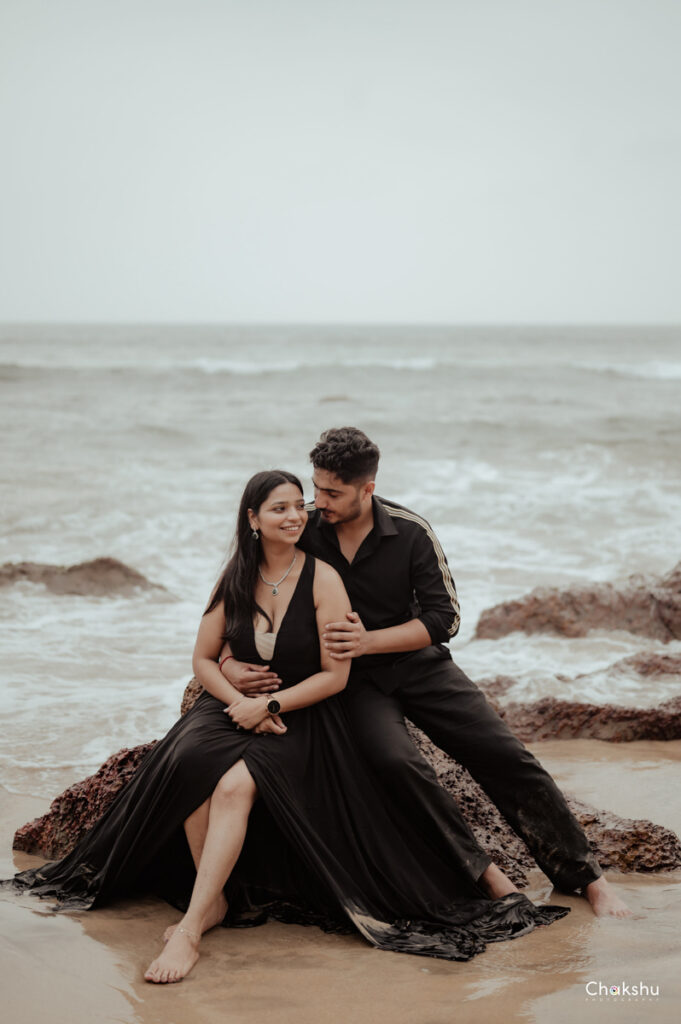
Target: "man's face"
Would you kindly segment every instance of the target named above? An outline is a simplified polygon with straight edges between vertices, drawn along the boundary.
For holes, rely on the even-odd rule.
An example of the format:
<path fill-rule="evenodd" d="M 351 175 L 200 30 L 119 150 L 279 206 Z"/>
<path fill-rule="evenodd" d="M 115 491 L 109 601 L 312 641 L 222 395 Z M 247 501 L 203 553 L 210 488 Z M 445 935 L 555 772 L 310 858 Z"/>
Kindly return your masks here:
<path fill-rule="evenodd" d="M 361 515 L 363 508 L 363 500 L 370 496 L 373 490 L 373 483 L 345 483 L 336 475 L 326 470 L 314 469 L 312 478 L 315 504 L 320 511 L 325 521 L 337 525 L 357 519 Z"/>

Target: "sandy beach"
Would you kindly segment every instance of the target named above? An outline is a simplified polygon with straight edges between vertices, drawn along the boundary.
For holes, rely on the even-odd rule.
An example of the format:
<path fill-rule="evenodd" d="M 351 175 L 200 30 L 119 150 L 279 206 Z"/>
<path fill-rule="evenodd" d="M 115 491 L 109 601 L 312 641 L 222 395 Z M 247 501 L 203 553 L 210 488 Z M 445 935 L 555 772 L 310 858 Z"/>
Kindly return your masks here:
<path fill-rule="evenodd" d="M 227 1020 L 244 1024 L 437 1024 L 518 1020 L 540 1024 L 572 1024 L 577 1018 L 585 1022 L 676 1022 L 681 1004 L 679 913 L 681 906 L 681 873 L 608 876 L 636 913 L 633 921 L 596 920 L 584 900 L 556 893 L 539 870 L 532 876 L 530 898 L 571 906 L 573 912 L 559 923 L 520 939 L 495 945 L 469 963 L 454 963 L 376 951 L 358 938 L 326 935 L 316 929 L 272 924 L 249 930 L 215 930 L 204 942 L 201 960 L 188 979 L 177 985 L 159 989 L 143 982 L 142 974 L 166 925 L 177 919 L 177 911 L 154 898 L 76 916 L 52 915 L 48 906 L 29 897 L 3 898 L 0 911 L 3 921 L 2 989 L 8 1020 L 29 1024 L 214 1024 Z M 531 748 L 568 792 L 625 816 L 646 817 L 681 832 L 681 810 L 676 797 L 681 776 L 681 742 L 616 744 L 579 740 L 538 743 Z M 0 809 L 3 837 L 1 869 L 3 876 L 38 862 L 36 858 L 10 852 L 13 828 L 47 809 L 45 800 L 2 792 Z M 591 981 L 590 992 L 599 986 L 659 985 L 659 996 L 643 998 L 629 994 L 590 996 L 585 987 Z"/>

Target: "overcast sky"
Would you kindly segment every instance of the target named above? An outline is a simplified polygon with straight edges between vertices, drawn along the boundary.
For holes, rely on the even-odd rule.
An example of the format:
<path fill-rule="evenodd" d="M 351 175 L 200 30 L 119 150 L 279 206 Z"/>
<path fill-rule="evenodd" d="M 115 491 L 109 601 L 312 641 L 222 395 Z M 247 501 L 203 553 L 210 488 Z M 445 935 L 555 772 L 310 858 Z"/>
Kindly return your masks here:
<path fill-rule="evenodd" d="M 681 2 L 674 0 L 123 0 L 3 0 L 0 4 L 0 321 L 166 321 L 681 322 Z"/>

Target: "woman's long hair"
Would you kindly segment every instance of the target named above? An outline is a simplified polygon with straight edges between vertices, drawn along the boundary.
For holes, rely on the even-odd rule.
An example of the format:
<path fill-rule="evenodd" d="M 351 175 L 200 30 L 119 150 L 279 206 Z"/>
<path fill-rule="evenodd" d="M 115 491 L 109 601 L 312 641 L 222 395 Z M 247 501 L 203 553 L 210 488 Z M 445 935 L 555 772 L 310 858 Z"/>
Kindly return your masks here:
<path fill-rule="evenodd" d="M 225 625 L 224 640 L 231 640 L 245 627 L 251 627 L 257 612 L 263 616 L 272 628 L 272 623 L 268 615 L 256 602 L 255 596 L 261 552 L 261 541 L 254 539 L 248 516 L 248 509 L 252 509 L 256 514 L 271 492 L 278 486 L 288 483 L 295 485 L 303 495 L 302 485 L 295 475 L 283 470 L 271 470 L 258 472 L 247 483 L 240 502 L 235 533 L 231 548 L 231 554 L 226 567 L 216 586 L 204 615 L 223 603 L 225 614 Z"/>

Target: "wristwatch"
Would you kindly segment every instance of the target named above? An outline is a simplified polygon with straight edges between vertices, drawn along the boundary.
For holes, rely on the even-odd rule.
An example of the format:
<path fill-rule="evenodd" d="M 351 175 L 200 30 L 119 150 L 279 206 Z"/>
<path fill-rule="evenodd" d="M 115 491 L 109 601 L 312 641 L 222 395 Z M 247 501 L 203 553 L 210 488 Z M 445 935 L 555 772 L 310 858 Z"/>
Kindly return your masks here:
<path fill-rule="evenodd" d="M 280 702 L 272 697 L 267 700 L 267 712 L 271 715 L 276 715 L 280 712 L 281 708 Z"/>

